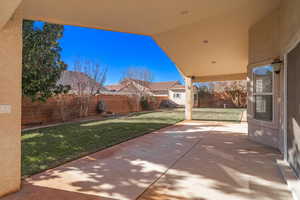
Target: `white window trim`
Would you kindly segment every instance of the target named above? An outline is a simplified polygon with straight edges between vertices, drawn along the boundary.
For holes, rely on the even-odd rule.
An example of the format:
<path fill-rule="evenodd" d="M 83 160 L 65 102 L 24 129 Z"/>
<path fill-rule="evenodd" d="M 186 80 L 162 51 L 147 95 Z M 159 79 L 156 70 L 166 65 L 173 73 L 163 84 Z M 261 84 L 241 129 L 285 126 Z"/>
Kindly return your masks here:
<path fill-rule="evenodd" d="M 252 79 L 253 83 L 252 88 L 253 94 L 252 92 L 253 100 L 253 106 L 252 104 L 253 110 L 253 119 L 256 121 L 265 122 L 263 123 L 273 124 L 275 119 L 275 74 L 273 70 L 272 73 L 272 92 L 265 92 L 257 93 L 256 90 L 256 82 L 254 70 L 256 68 L 270 66 L 272 66 L 272 64 L 265 64 L 267 65 L 263 65 L 257 66 L 251 69 L 252 71 Z M 256 116 L 256 96 L 269 96 L 267 95 L 272 96 L 272 120 L 267 120 L 257 119 Z"/>

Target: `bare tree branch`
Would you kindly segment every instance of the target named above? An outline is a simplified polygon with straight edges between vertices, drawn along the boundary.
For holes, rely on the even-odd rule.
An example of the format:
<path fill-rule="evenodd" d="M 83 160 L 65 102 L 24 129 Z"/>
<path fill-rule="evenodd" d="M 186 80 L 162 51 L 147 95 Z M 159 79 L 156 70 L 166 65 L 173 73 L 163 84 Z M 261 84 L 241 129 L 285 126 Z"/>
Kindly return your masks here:
<path fill-rule="evenodd" d="M 83 60 L 79 59 L 75 61 L 74 66 L 74 71 L 75 73 L 72 82 L 73 83 L 72 88 L 76 95 L 77 94 L 79 98 L 80 110 L 80 117 L 84 117 L 88 115 L 89 104 L 90 102 L 90 97 L 100 92 L 100 90 L 104 88 L 103 86 L 106 80 L 107 68 L 102 68 L 99 64 L 89 60 Z"/>

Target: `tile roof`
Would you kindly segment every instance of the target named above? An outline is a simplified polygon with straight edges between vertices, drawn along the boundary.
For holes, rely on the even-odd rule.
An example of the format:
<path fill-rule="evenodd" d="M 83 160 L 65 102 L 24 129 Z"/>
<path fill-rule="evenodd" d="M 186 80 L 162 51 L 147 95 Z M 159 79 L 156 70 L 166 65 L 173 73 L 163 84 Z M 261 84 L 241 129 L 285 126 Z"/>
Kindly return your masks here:
<path fill-rule="evenodd" d="M 170 87 L 171 91 L 173 89 L 177 89 L 175 90 L 181 89 L 185 90 L 185 86 L 180 84 L 178 85 L 174 85 L 171 89 Z"/>
<path fill-rule="evenodd" d="M 169 82 L 152 82 L 149 84 L 149 88 L 152 90 L 168 90 L 176 85 L 180 85 L 181 84 L 177 81 L 173 81 Z"/>
<path fill-rule="evenodd" d="M 118 91 L 121 90 L 124 86 L 121 84 L 117 84 L 113 85 L 108 85 L 104 87 L 108 90 L 114 91 Z"/>
<path fill-rule="evenodd" d="M 128 82 L 132 81 L 137 83 L 145 87 L 150 89 L 152 91 L 158 91 L 167 90 L 171 89 L 175 87 L 177 89 L 184 89 L 184 85 L 182 85 L 178 82 L 180 81 L 159 82 L 154 82 L 142 81 L 134 79 L 127 79 L 123 81 L 119 84 L 113 85 L 104 86 L 107 88 L 105 89 L 111 90 L 118 91 L 125 87 L 128 83 Z"/>
<path fill-rule="evenodd" d="M 88 88 L 92 86 L 95 91 L 100 90 L 107 90 L 103 87 L 95 80 L 91 78 L 86 74 L 81 72 L 73 71 L 69 71 L 65 70 L 67 71 L 62 72 L 60 79 L 57 82 L 57 84 L 66 85 L 64 86 L 68 85 L 71 86 L 71 90 L 74 91 L 78 91 L 78 84 L 79 82 L 83 83 L 87 85 L 85 89 L 87 92 L 93 88 Z"/>

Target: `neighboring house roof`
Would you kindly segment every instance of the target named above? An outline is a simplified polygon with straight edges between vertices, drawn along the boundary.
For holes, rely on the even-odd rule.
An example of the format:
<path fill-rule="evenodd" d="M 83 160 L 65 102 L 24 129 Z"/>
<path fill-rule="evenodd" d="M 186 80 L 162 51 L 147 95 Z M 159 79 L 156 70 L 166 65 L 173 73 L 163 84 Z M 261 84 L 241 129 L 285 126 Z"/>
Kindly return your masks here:
<path fill-rule="evenodd" d="M 168 90 L 169 90 L 175 87 L 179 89 L 184 89 L 184 86 L 180 84 L 180 82 L 179 81 L 159 82 L 152 82 L 144 81 L 133 79 L 125 79 L 125 80 L 120 83 L 121 84 L 111 85 L 105 86 L 105 87 L 107 90 L 119 92 L 124 91 L 129 92 L 137 89 L 137 86 L 139 86 L 147 90 L 147 91 L 157 95 L 162 94 L 168 94 Z"/>
<path fill-rule="evenodd" d="M 185 86 L 183 85 L 175 85 L 171 88 L 169 89 L 173 90 L 185 90 Z"/>
<path fill-rule="evenodd" d="M 117 91 L 121 90 L 124 86 L 120 84 L 115 84 L 117 85 L 111 85 L 105 86 L 106 89 L 112 91 Z"/>
<path fill-rule="evenodd" d="M 175 86 L 176 85 L 182 85 L 178 82 L 180 81 L 172 81 L 170 82 L 151 82 L 149 85 L 150 90 L 154 90 L 152 91 L 159 90 L 168 90 Z"/>
<path fill-rule="evenodd" d="M 73 71 L 65 71 L 63 72 L 62 72 L 61 76 L 57 83 L 65 86 L 68 85 L 71 87 L 71 92 L 78 93 L 80 89 L 78 88 L 80 87 L 84 88 L 83 91 L 85 93 L 95 93 L 98 91 L 108 91 L 103 87 L 95 80 L 91 78 L 87 75 L 85 73 Z"/>

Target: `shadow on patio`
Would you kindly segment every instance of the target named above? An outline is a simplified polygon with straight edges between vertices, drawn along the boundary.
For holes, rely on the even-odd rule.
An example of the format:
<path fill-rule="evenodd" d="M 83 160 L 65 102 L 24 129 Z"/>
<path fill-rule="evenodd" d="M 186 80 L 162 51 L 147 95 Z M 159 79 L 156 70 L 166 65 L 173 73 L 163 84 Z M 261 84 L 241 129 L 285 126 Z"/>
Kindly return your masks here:
<path fill-rule="evenodd" d="M 290 194 L 278 171 L 275 161 L 281 155 L 275 150 L 255 143 L 248 140 L 246 135 L 247 125 L 216 122 L 184 122 L 177 125 L 132 140 L 74 161 L 40 174 L 35 175 L 23 182 L 23 188 L 20 192 L 4 198 L 3 200 L 23 200 L 78 199 L 105 199 L 131 200 L 135 199 L 146 200 L 177 200 L 181 199 L 196 200 L 214 200 L 235 199 L 239 200 L 254 199 L 286 200 L 291 198 Z"/>

